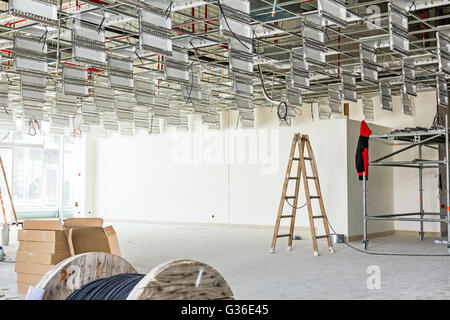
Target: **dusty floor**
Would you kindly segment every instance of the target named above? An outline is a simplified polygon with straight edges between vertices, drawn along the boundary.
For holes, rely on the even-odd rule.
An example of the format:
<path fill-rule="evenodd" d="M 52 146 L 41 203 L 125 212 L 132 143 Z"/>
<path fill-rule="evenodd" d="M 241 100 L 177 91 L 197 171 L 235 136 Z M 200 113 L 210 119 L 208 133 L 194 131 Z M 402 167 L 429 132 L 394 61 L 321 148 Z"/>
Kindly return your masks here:
<path fill-rule="evenodd" d="M 294 251 L 286 252 L 286 239 L 280 240 L 275 254 L 268 254 L 272 232 L 271 228 L 250 228 L 227 226 L 206 226 L 177 224 L 123 223 L 112 222 L 118 234 L 123 256 L 142 273 L 146 273 L 159 264 L 174 259 L 186 258 L 198 260 L 209 264 L 222 273 L 234 292 L 237 299 L 450 299 L 450 256 L 440 257 L 425 257 L 383 256 L 369 255 L 354 251 L 344 244 L 336 244 L 336 253 L 330 255 L 327 251 L 325 240 L 320 240 L 321 257 L 313 257 L 310 239 L 294 241 Z M 422 243 L 415 237 L 393 236 L 370 240 L 370 250 L 380 252 L 424 253 L 429 254 L 448 254 L 447 248 L 434 242 L 435 238 L 427 238 Z M 16 294 L 14 264 L 0 263 L 0 299 L 19 299 L 24 297 Z M 16 236 L 13 232 L 10 246 L 5 248 L 9 257 L 13 259 L 17 248 Z M 360 242 L 353 242 L 354 247 L 361 248 Z"/>

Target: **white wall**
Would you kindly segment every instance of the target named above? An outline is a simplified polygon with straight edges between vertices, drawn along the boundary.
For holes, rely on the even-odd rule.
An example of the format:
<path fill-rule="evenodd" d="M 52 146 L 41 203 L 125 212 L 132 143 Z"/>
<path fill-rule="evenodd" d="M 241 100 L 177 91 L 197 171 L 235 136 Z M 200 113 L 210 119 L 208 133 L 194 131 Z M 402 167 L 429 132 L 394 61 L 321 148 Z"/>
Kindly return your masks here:
<path fill-rule="evenodd" d="M 324 127 L 320 122 L 306 123 L 300 128 L 279 128 L 273 129 L 216 131 L 215 135 L 209 130 L 207 136 L 203 130 L 196 130 L 190 135 L 186 134 L 176 135 L 173 131 L 157 136 L 148 136 L 101 138 L 96 140 L 95 171 L 95 214 L 106 218 L 135 220 L 207 222 L 260 225 L 270 225 L 274 224 L 293 134 L 300 129 L 302 133 L 309 133 L 318 163 L 322 188 L 331 223 L 342 233 L 347 233 L 346 213 L 347 209 L 346 188 L 347 170 L 339 170 L 347 163 L 346 142 L 346 119 L 328 122 Z M 268 122 L 277 114 L 258 109 L 257 114 L 258 120 Z M 297 226 L 308 226 L 306 207 L 298 215 Z M 304 195 L 300 202 L 304 203 Z"/>
<path fill-rule="evenodd" d="M 314 122 L 312 119 L 310 105 L 304 104 L 301 117 L 294 119 L 292 128 L 279 127 L 275 109 L 263 108 L 255 110 L 256 130 L 236 130 L 236 113 L 232 111 L 223 113 L 221 120 L 222 127 L 230 129 L 219 131 L 205 130 L 195 117 L 191 123 L 195 129 L 189 134 L 178 134 L 171 128 L 159 136 L 147 136 L 98 138 L 93 145 L 92 191 L 88 191 L 92 204 L 92 213 L 106 218 L 134 220 L 201 222 L 263 225 L 273 225 L 276 214 L 293 133 L 299 131 L 310 136 L 318 164 L 321 186 L 330 222 L 339 233 L 358 235 L 362 233 L 362 197 L 361 182 L 357 179 L 354 166 L 354 154 L 359 133 L 359 121 L 363 119 L 361 101 L 350 104 L 350 118 L 358 121 L 349 121 L 341 115 L 333 115 L 332 120 L 318 120 L 317 104 L 313 105 Z M 412 174 L 399 169 L 372 167 L 368 185 L 369 214 L 403 212 L 412 204 L 411 197 L 418 198 Z M 394 112 L 381 110 L 378 99 L 374 97 L 375 115 L 375 124 L 368 123 L 375 133 L 387 132 L 394 128 L 419 125 L 429 126 L 434 116 L 435 93 L 421 93 L 417 99 L 415 117 L 402 116 L 399 99 L 394 96 Z M 427 173 L 424 177 L 425 189 L 425 203 L 435 210 L 436 202 L 435 173 Z M 396 228 L 416 230 L 417 224 L 403 224 L 388 222 L 370 222 L 368 232 L 383 232 Z M 370 150 L 371 159 L 396 149 L 389 146 L 371 143 Z M 306 207 L 298 211 L 297 226 L 308 226 Z M 408 183 L 401 188 L 396 187 L 399 181 Z M 301 196 L 300 204 L 304 203 Z"/>

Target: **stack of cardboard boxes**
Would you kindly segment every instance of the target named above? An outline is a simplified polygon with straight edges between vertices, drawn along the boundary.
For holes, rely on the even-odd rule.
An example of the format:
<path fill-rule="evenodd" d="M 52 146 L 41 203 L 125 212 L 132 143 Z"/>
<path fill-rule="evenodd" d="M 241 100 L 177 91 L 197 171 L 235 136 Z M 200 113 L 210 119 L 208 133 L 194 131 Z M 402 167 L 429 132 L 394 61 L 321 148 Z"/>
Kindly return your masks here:
<path fill-rule="evenodd" d="M 39 282 L 43 275 L 59 262 L 71 256 L 67 239 L 61 221 L 29 220 L 25 220 L 23 224 L 23 230 L 19 230 L 18 236 L 19 244 L 19 249 L 16 256 L 16 265 L 18 292 L 24 294 L 27 292 L 30 285 L 34 286 Z"/>
<path fill-rule="evenodd" d="M 16 256 L 16 264 L 15 269 L 17 276 L 18 293 L 23 294 L 27 294 L 29 286 L 36 286 L 46 272 L 52 269 L 54 265 L 74 255 L 86 252 L 106 252 L 121 256 L 116 234 L 112 226 L 102 227 L 104 221 L 100 218 L 69 218 L 64 221 L 64 226 L 60 220 L 25 220 L 23 223 L 23 230 L 19 230 L 18 236 L 19 244 L 19 249 Z"/>

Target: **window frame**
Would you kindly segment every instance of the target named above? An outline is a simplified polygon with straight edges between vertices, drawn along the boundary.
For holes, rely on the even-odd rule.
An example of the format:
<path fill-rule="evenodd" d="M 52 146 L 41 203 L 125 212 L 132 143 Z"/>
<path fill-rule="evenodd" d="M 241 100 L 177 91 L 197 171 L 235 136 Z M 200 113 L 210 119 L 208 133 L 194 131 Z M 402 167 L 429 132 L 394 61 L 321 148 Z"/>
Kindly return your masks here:
<path fill-rule="evenodd" d="M 40 206 L 30 206 L 28 203 L 24 206 L 15 207 L 17 213 L 26 213 L 30 212 L 43 213 L 47 212 L 51 214 L 55 214 L 54 218 L 64 218 L 64 212 L 74 211 L 73 201 L 68 201 L 73 203 L 69 206 L 64 206 L 64 184 L 65 170 L 64 161 L 66 149 L 65 146 L 64 136 L 58 135 L 42 136 L 42 143 L 14 142 L 14 132 L 10 132 L 6 140 L 0 142 L 0 149 L 11 149 L 11 167 L 6 169 L 6 175 L 10 177 L 8 181 L 13 198 L 15 193 L 14 186 L 14 169 L 15 164 L 14 159 L 14 152 L 16 148 L 25 148 L 26 163 L 27 163 L 25 170 L 27 171 L 30 169 L 29 154 L 29 149 L 40 149 L 43 151 L 41 169 L 41 175 Z M 45 201 L 46 183 L 46 168 L 56 168 L 57 181 L 56 182 L 56 204 L 46 207 Z M 45 159 L 45 149 L 58 150 L 59 154 L 58 161 L 56 164 L 46 164 Z M 45 148 L 46 139 L 54 139 L 58 137 L 57 148 Z M 73 191 L 72 182 L 70 193 L 70 197 L 73 198 Z M 73 152 L 69 147 L 67 152 Z M 0 178 L 3 179 L 2 175 Z"/>

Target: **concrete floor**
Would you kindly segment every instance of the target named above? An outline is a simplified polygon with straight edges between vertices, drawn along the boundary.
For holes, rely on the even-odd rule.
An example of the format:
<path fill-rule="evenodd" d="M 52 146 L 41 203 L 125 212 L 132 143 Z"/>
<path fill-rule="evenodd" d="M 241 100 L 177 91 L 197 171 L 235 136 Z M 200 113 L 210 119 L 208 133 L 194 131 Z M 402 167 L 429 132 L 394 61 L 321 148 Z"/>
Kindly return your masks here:
<path fill-rule="evenodd" d="M 335 245 L 336 254 L 328 254 L 325 240 L 319 240 L 320 257 L 313 257 L 311 243 L 308 239 L 294 241 L 293 251 L 286 252 L 286 239 L 279 240 L 276 254 L 268 254 L 272 232 L 272 228 L 258 228 L 231 226 L 211 226 L 179 224 L 124 223 L 112 222 L 120 241 L 123 257 L 129 261 L 139 272 L 146 273 L 159 264 L 174 259 L 188 258 L 208 263 L 219 271 L 229 283 L 237 299 L 450 299 L 450 256 L 440 257 L 408 257 L 367 255 L 353 250 L 344 244 Z M 445 246 L 433 243 L 434 238 L 427 238 L 422 242 L 413 237 L 393 236 L 370 240 L 370 250 L 381 252 L 423 253 L 430 254 L 448 254 Z M 19 299 L 24 297 L 16 294 L 14 264 L 0 263 L 0 299 Z M 369 289 L 366 282 L 370 276 L 367 272 L 370 266 L 380 267 L 380 289 Z M 13 233 L 11 246 L 6 248 L 6 252 L 10 257 L 14 256 L 17 246 Z M 361 248 L 360 242 L 353 242 L 354 246 Z"/>

